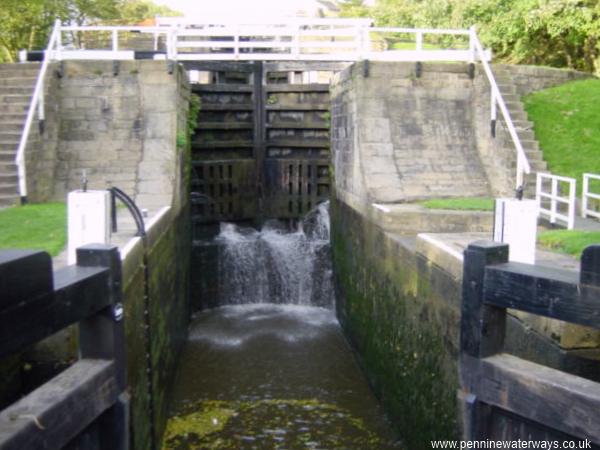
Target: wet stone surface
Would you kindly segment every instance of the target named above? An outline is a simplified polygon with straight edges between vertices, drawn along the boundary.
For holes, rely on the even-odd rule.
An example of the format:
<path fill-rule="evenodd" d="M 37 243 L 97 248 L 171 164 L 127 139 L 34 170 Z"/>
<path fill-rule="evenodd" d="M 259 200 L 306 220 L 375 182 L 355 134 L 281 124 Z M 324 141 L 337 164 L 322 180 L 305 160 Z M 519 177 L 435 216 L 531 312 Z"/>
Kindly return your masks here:
<path fill-rule="evenodd" d="M 401 448 L 357 364 L 332 311 L 317 307 L 293 305 L 256 304 L 220 307 L 197 314 L 191 325 L 189 341 L 184 349 L 175 386 L 172 409 L 162 449 L 336 449 L 353 450 Z"/>

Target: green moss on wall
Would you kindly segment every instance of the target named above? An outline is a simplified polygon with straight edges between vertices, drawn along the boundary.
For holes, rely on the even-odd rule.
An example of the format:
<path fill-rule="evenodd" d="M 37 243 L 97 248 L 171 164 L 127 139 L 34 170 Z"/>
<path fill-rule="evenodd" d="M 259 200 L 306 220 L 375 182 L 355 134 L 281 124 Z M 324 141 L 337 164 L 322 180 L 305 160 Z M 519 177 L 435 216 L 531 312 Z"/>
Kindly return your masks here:
<path fill-rule="evenodd" d="M 457 283 L 440 282 L 447 277 L 439 269 L 425 263 L 400 243 L 341 202 L 334 201 L 332 207 L 332 248 L 336 280 L 338 316 L 354 347 L 376 393 L 380 398 L 409 449 L 429 448 L 429 441 L 436 439 L 454 439 L 457 435 L 456 390 L 458 386 L 456 360 L 456 348 L 458 332 L 458 312 L 455 299 L 459 291 Z M 438 292 L 435 285 L 446 286 L 446 292 Z"/>

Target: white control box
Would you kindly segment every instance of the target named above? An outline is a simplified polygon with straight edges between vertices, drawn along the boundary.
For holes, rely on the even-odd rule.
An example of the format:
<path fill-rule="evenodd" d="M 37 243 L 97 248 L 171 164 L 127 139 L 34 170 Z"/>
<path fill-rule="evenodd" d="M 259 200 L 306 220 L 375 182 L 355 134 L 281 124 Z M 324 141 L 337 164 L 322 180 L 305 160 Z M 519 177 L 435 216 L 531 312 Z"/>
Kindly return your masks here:
<path fill-rule="evenodd" d="M 496 200 L 495 207 L 494 232 L 494 241 L 509 244 L 509 259 L 510 261 L 534 264 L 536 247 L 538 208 L 535 200 L 520 200 L 512 198 L 501 198 Z"/>
<path fill-rule="evenodd" d="M 95 191 L 73 191 L 68 194 L 68 264 L 76 264 L 76 249 L 83 245 L 94 243 L 106 244 L 110 242 L 110 232 L 111 228 L 110 219 L 110 193 L 107 191 Z"/>

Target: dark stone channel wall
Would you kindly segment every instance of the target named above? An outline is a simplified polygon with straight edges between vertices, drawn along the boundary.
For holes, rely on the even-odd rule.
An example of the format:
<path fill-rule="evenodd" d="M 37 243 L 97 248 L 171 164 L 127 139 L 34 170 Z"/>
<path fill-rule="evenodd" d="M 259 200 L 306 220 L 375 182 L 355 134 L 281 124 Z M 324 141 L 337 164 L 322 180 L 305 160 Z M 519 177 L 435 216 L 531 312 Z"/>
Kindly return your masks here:
<path fill-rule="evenodd" d="M 450 274 L 428 262 L 424 257 L 418 256 L 398 238 L 384 231 L 341 201 L 332 201 L 332 247 L 336 287 L 338 318 L 357 353 L 361 365 L 408 448 L 413 449 L 427 448 L 431 439 L 451 439 L 457 436 L 456 410 L 458 322 L 459 318 L 460 292 L 459 285 Z"/>
<path fill-rule="evenodd" d="M 191 247 L 189 209 L 185 207 L 177 213 L 167 214 L 162 222 L 149 234 L 146 244 L 137 246 L 128 257 L 124 270 L 125 284 L 124 290 L 126 335 L 128 346 L 128 374 L 131 397 L 131 409 L 132 449 L 150 449 L 151 431 L 151 421 L 154 421 L 156 441 L 160 443 L 166 422 L 170 391 L 177 367 L 180 351 L 187 337 L 187 327 L 189 320 L 189 275 Z M 151 342 L 153 418 L 151 414 L 146 369 L 147 339 L 144 314 L 146 304 L 144 299 L 146 292 L 143 254 L 146 250 L 148 284 L 150 331 L 149 338 Z"/>

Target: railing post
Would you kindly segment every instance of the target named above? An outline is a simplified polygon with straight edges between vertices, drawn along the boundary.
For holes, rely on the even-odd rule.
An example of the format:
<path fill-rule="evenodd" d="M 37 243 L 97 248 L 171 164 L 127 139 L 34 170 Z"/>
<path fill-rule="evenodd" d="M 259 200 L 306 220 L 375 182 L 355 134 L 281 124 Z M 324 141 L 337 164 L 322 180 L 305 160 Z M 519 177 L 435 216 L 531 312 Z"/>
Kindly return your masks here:
<path fill-rule="evenodd" d="M 491 136 L 495 138 L 496 136 L 496 132 L 497 110 L 497 103 L 496 96 L 493 89 L 491 89 L 491 119 L 490 124 Z"/>
<path fill-rule="evenodd" d="M 364 59 L 368 59 L 371 50 L 370 31 L 368 26 L 363 26 L 362 28 L 362 32 L 363 36 L 362 41 L 363 48 L 362 49 L 362 56 Z"/>
<path fill-rule="evenodd" d="M 423 35 L 422 31 L 418 30 L 416 33 L 416 51 L 422 51 L 423 45 Z"/>
<path fill-rule="evenodd" d="M 113 29 L 112 32 L 112 51 L 116 53 L 118 50 L 119 45 L 118 40 L 118 31 L 117 29 Z"/>
<path fill-rule="evenodd" d="M 568 216 L 568 229 L 570 230 L 574 228 L 575 222 L 575 206 L 576 186 L 574 181 L 569 181 L 569 193 Z"/>
<path fill-rule="evenodd" d="M 57 19 L 55 22 L 56 36 L 55 40 L 56 42 L 56 50 L 52 58 L 60 61 L 62 59 L 61 55 L 62 45 L 62 26 L 61 21 Z"/>
<path fill-rule="evenodd" d="M 583 174 L 582 195 L 581 217 L 586 218 L 587 215 L 588 197 L 587 195 L 589 190 L 589 179 L 588 174 Z"/>
<path fill-rule="evenodd" d="M 474 63 L 476 59 L 476 51 L 475 44 L 476 34 L 476 30 L 475 26 L 471 26 L 469 29 L 469 43 L 470 63 Z M 481 55 L 482 59 L 484 58 L 484 55 Z"/>
<path fill-rule="evenodd" d="M 551 204 L 550 221 L 553 225 L 556 221 L 557 203 L 556 199 L 558 195 L 558 181 L 554 176 L 551 180 Z"/>
<path fill-rule="evenodd" d="M 538 172 L 536 175 L 536 192 L 535 197 L 538 210 L 541 208 L 541 201 L 542 179 L 542 173 Z"/>
<path fill-rule="evenodd" d="M 522 158 L 519 154 L 517 154 L 516 175 L 516 189 L 518 189 L 523 186 L 524 180 L 523 174 L 524 174 Z"/>
<path fill-rule="evenodd" d="M 299 23 L 295 28 L 295 35 L 293 39 L 294 43 L 294 49 L 293 47 L 294 56 L 295 60 L 300 58 L 300 42 L 301 26 Z"/>
<path fill-rule="evenodd" d="M 239 58 L 239 54 L 240 50 L 239 45 L 239 24 L 235 24 L 234 44 L 234 57 L 237 61 Z"/>

